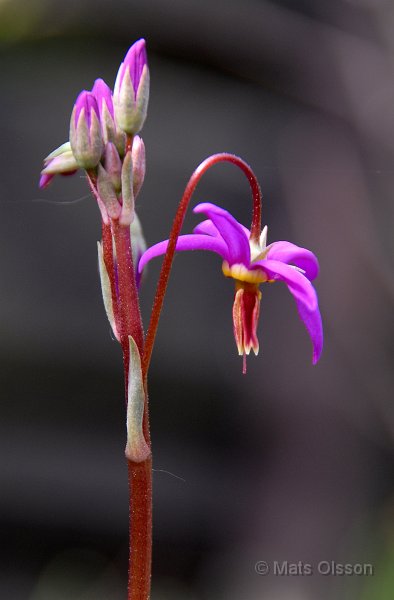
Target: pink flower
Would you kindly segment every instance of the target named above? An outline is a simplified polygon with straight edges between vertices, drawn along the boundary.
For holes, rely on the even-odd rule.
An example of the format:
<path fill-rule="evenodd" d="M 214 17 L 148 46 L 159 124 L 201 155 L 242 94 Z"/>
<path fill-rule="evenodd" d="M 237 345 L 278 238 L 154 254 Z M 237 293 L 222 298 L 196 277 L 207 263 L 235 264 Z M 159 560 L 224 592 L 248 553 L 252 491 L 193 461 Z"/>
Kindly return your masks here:
<path fill-rule="evenodd" d="M 259 348 L 256 330 L 258 321 L 261 295 L 259 287 L 262 283 L 272 283 L 279 280 L 284 282 L 295 299 L 299 314 L 310 336 L 313 347 L 313 365 L 319 360 L 322 351 L 323 341 L 322 321 L 318 305 L 317 295 L 311 283 L 318 275 L 319 267 L 317 259 L 312 252 L 286 241 L 279 241 L 266 246 L 267 227 L 262 230 L 259 244 L 251 242 L 249 230 L 238 222 L 229 212 L 211 203 L 201 203 L 194 208 L 194 213 L 204 213 L 208 218 L 197 226 L 192 234 L 179 236 L 176 247 L 177 251 L 196 250 L 208 250 L 220 255 L 223 260 L 222 269 L 225 276 L 235 280 L 236 291 L 233 309 L 234 333 L 239 355 L 249 355 L 251 348 L 257 356 Z M 140 273 L 148 262 L 154 257 L 165 254 L 168 244 L 168 239 L 151 247 L 142 255 L 138 268 Z"/>

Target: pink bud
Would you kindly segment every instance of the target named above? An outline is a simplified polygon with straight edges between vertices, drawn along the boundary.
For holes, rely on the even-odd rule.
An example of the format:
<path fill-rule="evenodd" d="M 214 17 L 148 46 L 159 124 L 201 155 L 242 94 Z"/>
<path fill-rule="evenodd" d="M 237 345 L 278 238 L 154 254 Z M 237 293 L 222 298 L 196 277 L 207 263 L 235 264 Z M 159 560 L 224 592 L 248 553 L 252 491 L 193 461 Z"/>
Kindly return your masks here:
<path fill-rule="evenodd" d="M 134 89 L 135 98 L 136 97 L 143 69 L 146 64 L 147 66 L 147 56 L 145 43 L 145 39 L 140 39 L 131 46 L 127 53 L 118 73 L 119 81 L 119 86 L 121 86 L 127 69 L 129 69 L 131 81 Z"/>
<path fill-rule="evenodd" d="M 149 72 L 145 44 L 145 40 L 141 39 L 132 45 L 119 69 L 115 83 L 114 88 L 113 100 L 114 104 L 114 111 L 117 127 L 128 135 L 132 136 L 140 131 L 146 118 L 149 96 Z"/>
<path fill-rule="evenodd" d="M 93 87 L 91 92 L 94 96 L 97 102 L 99 112 L 100 120 L 102 120 L 102 115 L 104 106 L 106 106 L 113 119 L 114 117 L 113 105 L 112 98 L 112 94 L 111 90 L 108 86 L 103 79 L 96 79 Z"/>
<path fill-rule="evenodd" d="M 70 129 L 70 141 L 72 152 L 79 167 L 86 169 L 91 169 L 97 166 L 100 160 L 103 149 L 103 141 L 98 106 L 95 96 L 90 92 L 84 90 L 79 95 L 76 101 L 71 118 Z"/>
<path fill-rule="evenodd" d="M 96 114 L 96 115 L 99 120 L 99 111 L 96 99 L 93 93 L 83 90 L 78 96 L 74 106 L 75 110 L 74 115 L 74 126 L 77 127 L 78 123 L 82 110 L 84 110 L 84 117 L 87 123 L 88 129 L 90 128 L 92 115 L 93 110 Z"/>
<path fill-rule="evenodd" d="M 56 175 L 52 174 L 42 174 L 39 181 L 39 188 L 42 189 L 46 188 L 50 183 L 54 177 Z"/>

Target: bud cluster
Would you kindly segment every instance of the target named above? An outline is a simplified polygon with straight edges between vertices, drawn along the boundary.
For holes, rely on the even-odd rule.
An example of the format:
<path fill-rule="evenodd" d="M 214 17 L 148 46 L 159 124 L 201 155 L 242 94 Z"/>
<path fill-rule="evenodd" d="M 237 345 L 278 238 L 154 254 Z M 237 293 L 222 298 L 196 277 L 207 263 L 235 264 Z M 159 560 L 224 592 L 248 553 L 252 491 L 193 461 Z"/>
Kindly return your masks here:
<path fill-rule="evenodd" d="M 73 174 L 80 168 L 85 170 L 97 193 L 97 198 L 104 222 L 119 219 L 120 224 L 126 226 L 134 221 L 134 205 L 135 199 L 141 188 L 145 174 L 145 148 L 142 139 L 137 135 L 142 128 L 146 117 L 149 95 L 149 72 L 146 53 L 145 42 L 142 38 L 132 45 L 118 71 L 113 94 L 110 88 L 102 78 L 96 80 L 91 91 L 84 90 L 78 95 L 71 116 L 69 141 L 51 153 L 44 161 L 44 167 L 41 173 L 40 188 L 46 187 L 56 174 Z"/>

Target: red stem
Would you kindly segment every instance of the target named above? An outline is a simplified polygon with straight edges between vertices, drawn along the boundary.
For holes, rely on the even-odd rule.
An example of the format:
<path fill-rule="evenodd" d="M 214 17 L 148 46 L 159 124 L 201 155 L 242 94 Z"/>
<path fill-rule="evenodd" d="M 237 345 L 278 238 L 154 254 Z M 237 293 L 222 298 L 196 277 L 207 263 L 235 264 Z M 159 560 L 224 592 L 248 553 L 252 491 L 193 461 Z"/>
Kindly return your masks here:
<path fill-rule="evenodd" d="M 214 165 L 221 162 L 229 162 L 234 164 L 242 170 L 248 179 L 252 191 L 253 201 L 253 207 L 250 239 L 258 243 L 261 229 L 261 192 L 259 184 L 252 170 L 247 163 L 237 156 L 227 153 L 220 153 L 207 158 L 199 165 L 190 178 L 178 207 L 170 234 L 168 247 L 163 262 L 158 282 L 149 325 L 145 340 L 145 347 L 142 362 L 142 371 L 145 382 L 146 380 L 159 320 L 175 252 L 176 245 L 192 195 L 203 174 Z"/>
<path fill-rule="evenodd" d="M 118 221 L 112 221 L 112 230 L 115 242 L 118 284 L 118 306 L 120 321 L 120 339 L 124 354 L 128 357 L 129 351 L 129 345 L 128 336 L 132 336 L 142 357 L 144 344 L 142 323 L 139 305 L 138 292 L 134 273 L 130 235 L 130 227 L 120 225 Z M 127 370 L 128 368 L 128 359 L 127 361 Z"/>
<path fill-rule="evenodd" d="M 133 143 L 133 139 L 134 139 L 132 135 L 127 135 L 126 139 L 125 150 L 125 154 L 127 154 L 127 152 L 132 150 Z"/>
<path fill-rule="evenodd" d="M 144 337 L 137 287 L 134 272 L 130 234 L 130 228 L 120 225 L 118 221 L 107 222 L 102 221 L 103 251 L 104 261 L 110 281 L 115 323 L 118 331 L 123 352 L 123 357 L 126 403 L 127 406 L 129 370 L 129 335 L 134 338 L 141 356 L 143 355 Z M 150 600 L 152 540 L 152 460 L 151 455 L 147 460 L 138 463 L 128 460 L 129 509 L 129 556 L 128 579 L 128 600 Z M 148 446 L 151 446 L 150 437 L 147 386 L 145 382 L 145 403 L 143 423 L 143 433 Z M 88 173 L 88 180 L 93 193 L 100 204 L 96 186 L 96 178 L 94 173 Z M 132 148 L 132 137 L 127 137 L 126 152 Z M 115 243 L 116 257 L 116 269 L 114 255 L 113 242 Z"/>
<path fill-rule="evenodd" d="M 129 560 L 128 583 L 128 600 L 148 600 L 150 596 L 152 540 L 152 461 L 150 456 L 146 461 L 138 463 L 128 460 L 129 504 Z M 127 401 L 129 366 L 129 336 L 133 336 L 142 357 L 144 341 L 138 294 L 133 267 L 130 234 L 130 228 L 121 225 L 116 221 L 112 221 L 112 231 L 115 243 L 117 268 L 117 305 L 120 339 L 123 351 L 125 387 Z M 148 399 L 146 391 L 143 427 L 145 440 L 150 447 Z"/>
<path fill-rule="evenodd" d="M 114 315 L 115 323 L 118 333 L 120 328 L 119 317 L 119 311 L 117 293 L 117 289 L 116 276 L 113 252 L 113 238 L 110 224 L 106 224 L 102 221 L 102 231 L 103 253 L 104 262 L 110 280 L 111 290 L 111 295 Z"/>
<path fill-rule="evenodd" d="M 129 498 L 129 532 L 130 538 L 128 580 L 128 600 L 149 600 L 150 594 L 152 545 L 152 457 L 141 463 L 128 462 Z"/>

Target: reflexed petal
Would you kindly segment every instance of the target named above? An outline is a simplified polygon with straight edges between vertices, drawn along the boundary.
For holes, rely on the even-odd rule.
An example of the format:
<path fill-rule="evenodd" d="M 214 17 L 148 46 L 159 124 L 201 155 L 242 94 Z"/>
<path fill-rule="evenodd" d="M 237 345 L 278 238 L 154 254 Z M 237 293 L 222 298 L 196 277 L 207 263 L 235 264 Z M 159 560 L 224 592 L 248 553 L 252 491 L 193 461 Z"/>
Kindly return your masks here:
<path fill-rule="evenodd" d="M 317 258 L 311 251 L 286 241 L 277 241 L 270 245 L 268 253 L 266 257 L 269 260 L 274 260 L 289 264 L 293 264 L 305 271 L 305 275 L 310 281 L 317 277 L 319 270 L 319 264 Z"/>
<path fill-rule="evenodd" d="M 312 341 L 313 349 L 313 356 L 312 360 L 313 364 L 317 363 L 321 355 L 323 344 L 323 332 L 321 315 L 318 306 L 314 311 L 310 311 L 302 302 L 296 301 L 299 314 L 302 321 L 303 321 Z"/>
<path fill-rule="evenodd" d="M 310 336 L 313 346 L 313 364 L 316 364 L 321 354 L 323 343 L 323 336 L 321 316 L 318 305 L 317 295 L 310 281 L 302 274 L 294 268 L 278 261 L 270 260 L 261 260 L 258 264 L 266 271 L 270 278 L 284 280 L 295 299 L 300 317 L 304 324 Z"/>
<path fill-rule="evenodd" d="M 277 280 L 284 280 L 294 297 L 304 303 L 310 310 L 314 310 L 317 305 L 317 297 L 314 289 L 307 277 L 306 277 L 295 268 L 279 261 L 264 259 L 253 264 L 254 268 L 258 267 L 263 269 L 266 272 L 270 279 Z"/>
<path fill-rule="evenodd" d="M 215 237 L 219 236 L 222 237 L 219 231 L 212 221 L 208 219 L 200 223 L 193 229 L 193 233 L 204 234 L 209 235 Z M 250 236 L 250 232 L 246 227 L 241 224 L 239 224 L 242 228 L 248 240 Z"/>
<path fill-rule="evenodd" d="M 188 234 L 190 235 L 179 236 L 176 246 L 176 251 L 201 250 L 205 250 L 212 251 L 220 255 L 223 259 L 227 260 L 228 250 L 226 243 L 221 238 L 215 238 L 205 235 Z M 151 247 L 143 254 L 139 263 L 138 270 L 141 273 L 146 264 L 152 259 L 166 253 L 169 241 L 166 240 Z"/>
<path fill-rule="evenodd" d="M 211 220 L 205 220 L 197 225 L 193 230 L 194 235 L 195 234 L 203 234 L 215 237 L 221 236 L 221 235 L 216 226 L 213 224 Z"/>
<path fill-rule="evenodd" d="M 227 245 L 228 249 L 227 260 L 230 264 L 241 263 L 249 267 L 250 259 L 250 249 L 248 237 L 245 234 L 243 226 L 227 211 L 211 203 L 201 203 L 194 208 L 193 212 L 206 214 L 216 227 Z"/>

